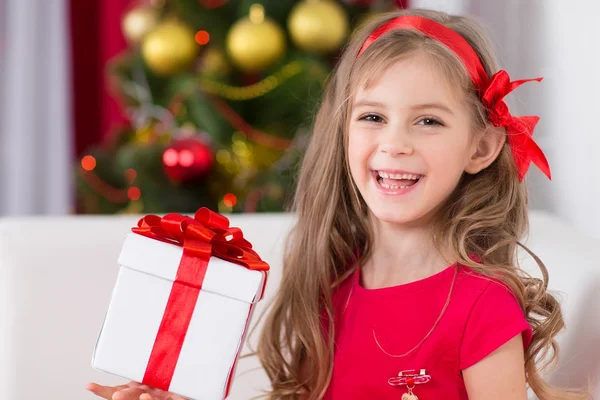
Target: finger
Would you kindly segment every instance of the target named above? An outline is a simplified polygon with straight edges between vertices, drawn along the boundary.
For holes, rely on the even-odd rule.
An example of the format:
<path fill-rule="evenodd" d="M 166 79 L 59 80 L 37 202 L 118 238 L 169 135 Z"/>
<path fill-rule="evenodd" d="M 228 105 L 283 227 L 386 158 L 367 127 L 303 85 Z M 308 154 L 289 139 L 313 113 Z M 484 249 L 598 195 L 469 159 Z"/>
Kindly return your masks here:
<path fill-rule="evenodd" d="M 125 385 L 115 387 L 107 386 L 100 385 L 92 382 L 86 385 L 86 390 L 91 392 L 100 397 L 110 400 L 115 392 L 126 387 Z"/>
<path fill-rule="evenodd" d="M 144 394 L 142 394 L 139 398 L 139 400 L 153 400 L 152 396 L 150 394 L 146 393 Z"/>
<path fill-rule="evenodd" d="M 140 400 L 173 400 L 172 394 L 160 389 L 150 387 L 146 387 L 146 394 L 150 396 L 151 397 L 145 396 L 147 397 L 140 398 Z"/>
<path fill-rule="evenodd" d="M 164 399 L 167 400 L 188 400 L 190 399 L 186 398 L 176 395 L 177 394 L 168 393 L 166 398 Z"/>
<path fill-rule="evenodd" d="M 100 388 L 112 389 L 112 390 L 116 391 L 124 389 L 130 387 L 129 384 L 124 385 L 112 386 L 107 386 L 98 384 L 94 382 L 91 382 L 86 385 L 86 389 L 90 391 L 97 390 Z"/>
<path fill-rule="evenodd" d="M 134 388 L 126 388 L 117 392 L 114 393 L 111 400 L 136 400 L 142 396 L 145 392 L 145 390 L 141 388 L 137 387 L 132 387 Z"/>

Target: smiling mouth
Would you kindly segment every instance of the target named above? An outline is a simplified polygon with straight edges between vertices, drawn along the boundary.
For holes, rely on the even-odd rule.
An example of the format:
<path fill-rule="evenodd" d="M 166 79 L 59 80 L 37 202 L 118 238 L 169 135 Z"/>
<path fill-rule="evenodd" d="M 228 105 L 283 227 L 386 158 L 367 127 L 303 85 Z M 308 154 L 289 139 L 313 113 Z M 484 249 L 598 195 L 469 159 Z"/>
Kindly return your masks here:
<path fill-rule="evenodd" d="M 375 170 L 373 173 L 378 183 L 382 188 L 391 190 L 398 189 L 405 189 L 410 187 L 416 184 L 419 180 L 423 178 L 423 175 L 406 173 L 398 174 L 390 173 L 382 171 Z"/>

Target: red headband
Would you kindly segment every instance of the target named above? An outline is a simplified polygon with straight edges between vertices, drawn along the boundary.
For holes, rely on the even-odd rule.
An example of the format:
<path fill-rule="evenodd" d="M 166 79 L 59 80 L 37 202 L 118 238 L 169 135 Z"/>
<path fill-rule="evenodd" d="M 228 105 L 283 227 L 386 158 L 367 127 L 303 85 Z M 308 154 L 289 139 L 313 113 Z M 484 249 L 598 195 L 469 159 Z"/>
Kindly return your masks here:
<path fill-rule="evenodd" d="M 551 176 L 549 165 L 542 151 L 532 138 L 532 133 L 539 119 L 539 116 L 529 116 L 515 117 L 510 114 L 508 107 L 502 99 L 523 83 L 542 80 L 542 78 L 528 79 L 511 82 L 508 73 L 503 70 L 498 71 L 489 79 L 477 54 L 464 38 L 453 30 L 432 20 L 418 16 L 399 16 L 385 23 L 373 32 L 365 42 L 358 53 L 358 57 L 375 41 L 389 31 L 401 29 L 413 29 L 443 44 L 455 53 L 463 63 L 480 95 L 482 103 L 488 109 L 490 122 L 497 127 L 506 127 L 508 139 L 517 168 L 520 182 L 522 181 L 532 161 L 550 180 Z"/>

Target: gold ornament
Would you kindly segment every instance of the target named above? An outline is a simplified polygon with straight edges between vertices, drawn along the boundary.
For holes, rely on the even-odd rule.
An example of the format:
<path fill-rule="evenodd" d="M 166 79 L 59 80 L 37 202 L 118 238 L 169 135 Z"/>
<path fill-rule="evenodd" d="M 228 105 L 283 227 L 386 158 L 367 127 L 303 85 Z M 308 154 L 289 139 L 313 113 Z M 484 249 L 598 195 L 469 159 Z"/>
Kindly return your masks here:
<path fill-rule="evenodd" d="M 215 47 L 208 47 L 201 57 L 201 61 L 200 72 L 206 76 L 211 77 L 219 78 L 220 77 L 227 76 L 231 71 L 231 66 L 228 61 L 226 56 L 222 50 Z"/>
<path fill-rule="evenodd" d="M 265 69 L 272 65 L 282 57 L 285 53 L 286 47 L 285 34 L 279 25 L 272 20 L 264 16 L 264 10 L 262 6 L 258 4 L 251 5 L 250 16 L 236 22 L 229 31 L 227 38 L 227 50 L 230 57 L 239 68 L 246 72 L 257 72 Z"/>
<path fill-rule="evenodd" d="M 142 44 L 142 54 L 146 63 L 151 70 L 158 75 L 165 76 L 175 74 L 183 71 L 189 67 L 192 62 L 196 59 L 198 52 L 198 46 L 195 40 L 195 32 L 188 26 L 183 23 L 176 20 L 170 20 L 160 24 L 151 32 L 144 37 Z"/>
<path fill-rule="evenodd" d="M 288 28 L 293 42 L 300 48 L 306 51 L 317 53 L 326 53 L 331 52 L 337 49 L 342 45 L 348 34 L 349 28 L 349 22 L 347 14 L 339 4 L 329 0 L 308 0 L 298 4 L 292 11 L 288 20 Z"/>
<path fill-rule="evenodd" d="M 133 8 L 126 13 L 121 23 L 121 27 L 125 37 L 131 45 L 138 45 L 144 37 L 147 34 L 155 28 L 158 22 L 158 12 L 153 6 L 143 5 L 138 7 Z"/>

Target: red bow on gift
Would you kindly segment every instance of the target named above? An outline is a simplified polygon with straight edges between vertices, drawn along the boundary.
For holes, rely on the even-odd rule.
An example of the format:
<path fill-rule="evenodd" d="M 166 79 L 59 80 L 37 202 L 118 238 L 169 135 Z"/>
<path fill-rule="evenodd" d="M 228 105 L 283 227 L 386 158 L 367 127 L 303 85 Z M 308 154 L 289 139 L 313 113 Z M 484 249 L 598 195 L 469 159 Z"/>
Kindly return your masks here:
<path fill-rule="evenodd" d="M 228 261 L 242 265 L 249 269 L 265 271 L 269 270 L 269 265 L 260 259 L 259 255 L 253 250 L 251 243 L 244 239 L 242 231 L 236 227 L 229 227 L 229 219 L 204 207 L 196 212 L 193 218 L 179 214 L 168 214 L 161 218 L 156 215 L 147 215 L 138 221 L 138 227 L 132 228 L 133 232 L 155 239 L 183 247 L 185 255 L 201 258 L 208 260 L 211 255 Z"/>
<path fill-rule="evenodd" d="M 140 220 L 137 227 L 132 228 L 132 232 L 151 238 L 183 247 L 183 253 L 154 343 L 142 382 L 153 387 L 168 391 L 205 276 L 211 255 L 233 263 L 239 264 L 251 270 L 261 271 L 266 274 L 270 266 L 259 258 L 257 253 L 252 250 L 252 245 L 244 239 L 241 229 L 229 227 L 229 219 L 206 208 L 200 208 L 192 218 L 178 214 L 169 214 L 161 218 L 156 215 L 147 215 Z M 227 392 L 231 383 L 231 372 L 227 384 Z"/>
<path fill-rule="evenodd" d="M 527 116 L 515 117 L 511 115 L 509 110 L 503 99 L 507 95 L 519 86 L 525 83 L 533 81 L 541 81 L 543 78 L 525 79 L 511 82 L 508 74 L 505 70 L 501 70 L 493 75 L 487 87 L 482 96 L 482 102 L 489 111 L 490 122 L 497 127 L 505 127 L 507 131 L 508 139 L 517 168 L 519 176 L 519 180 L 523 180 L 531 162 L 538 166 L 543 173 L 549 178 L 551 178 L 550 168 L 547 160 L 542 151 L 532 138 L 532 134 L 536 125 L 539 120 L 539 116 Z"/>

